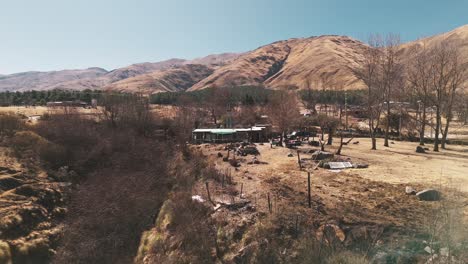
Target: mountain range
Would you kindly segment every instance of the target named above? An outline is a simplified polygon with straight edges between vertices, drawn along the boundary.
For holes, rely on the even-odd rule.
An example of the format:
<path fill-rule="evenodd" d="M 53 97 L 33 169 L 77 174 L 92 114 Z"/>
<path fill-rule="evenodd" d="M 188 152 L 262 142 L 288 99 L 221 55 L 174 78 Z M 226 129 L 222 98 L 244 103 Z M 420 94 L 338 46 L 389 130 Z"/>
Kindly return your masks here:
<path fill-rule="evenodd" d="M 366 44 L 347 36 L 325 35 L 315 37 L 290 39 L 275 42 L 244 53 L 232 53 L 216 54 L 192 60 L 174 59 L 152 63 L 139 63 L 109 71 L 96 67 L 85 69 L 42 72 L 26 72 L 7 75 L 0 75 L 0 91 L 16 91 L 62 89 L 73 89 L 77 90 L 92 89 L 101 89 L 149 94 L 170 91 L 193 91 L 212 87 L 250 85 L 261 85 L 274 89 L 302 89 L 308 85 L 318 89 L 327 86 L 339 89 L 355 89 L 363 86 L 350 69 L 350 67 L 362 64 Z M 448 32 L 399 45 L 404 59 L 410 58 L 409 52 L 420 49 L 422 45 L 433 46 L 442 43 L 456 43 L 459 47 L 464 63 L 468 63 L 468 24 Z"/>

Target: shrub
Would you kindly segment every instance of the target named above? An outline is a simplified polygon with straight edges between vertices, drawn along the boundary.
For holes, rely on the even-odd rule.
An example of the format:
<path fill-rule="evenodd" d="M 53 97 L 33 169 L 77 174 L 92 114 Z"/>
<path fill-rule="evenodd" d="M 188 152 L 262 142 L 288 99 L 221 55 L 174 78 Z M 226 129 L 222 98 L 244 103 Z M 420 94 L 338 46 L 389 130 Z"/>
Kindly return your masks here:
<path fill-rule="evenodd" d="M 31 152 L 38 153 L 40 149 L 44 148 L 48 143 L 48 141 L 39 135 L 31 131 L 21 131 L 15 133 L 11 140 L 11 147 L 19 157 L 23 157 L 25 153 Z"/>
<path fill-rule="evenodd" d="M 12 113 L 7 113 L 5 114 L 0 114 L 0 136 L 13 136 L 14 132 L 19 130 L 23 128 L 24 124 L 24 123 L 19 116 Z"/>
<path fill-rule="evenodd" d="M 56 144 L 50 142 L 44 138 L 34 132 L 30 131 L 21 131 L 15 133 L 11 140 L 11 146 L 16 156 L 22 158 L 38 158 L 54 169 L 56 169 L 66 164 L 67 158 L 66 152 L 64 148 Z"/>
<path fill-rule="evenodd" d="M 56 144 L 50 143 L 43 145 L 39 148 L 39 156 L 41 160 L 45 162 L 53 169 L 57 169 L 63 166 L 67 163 L 67 155 L 66 151 L 63 147 Z"/>

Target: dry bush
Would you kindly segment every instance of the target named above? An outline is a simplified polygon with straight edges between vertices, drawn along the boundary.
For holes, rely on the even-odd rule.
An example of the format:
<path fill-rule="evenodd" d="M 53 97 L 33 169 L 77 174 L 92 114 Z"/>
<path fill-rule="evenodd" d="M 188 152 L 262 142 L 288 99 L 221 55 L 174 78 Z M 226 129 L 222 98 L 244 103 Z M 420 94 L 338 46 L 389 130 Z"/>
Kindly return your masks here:
<path fill-rule="evenodd" d="M 123 105 L 112 105 L 120 110 L 114 120 L 115 126 L 105 120 L 101 123 L 95 119 L 81 116 L 69 111 L 53 115 L 39 123 L 35 129 L 36 132 L 64 149 L 66 160 L 65 165 L 82 176 L 75 180 L 80 183 L 72 193 L 68 214 L 65 220 L 65 229 L 54 263 L 130 263 L 136 253 L 141 234 L 151 226 L 153 219 L 174 183 L 167 167 L 174 152 L 173 147 L 166 141 L 152 137 L 149 133 L 155 123 L 147 108 L 131 105 L 135 101 L 125 99 Z M 44 152 L 43 157 L 53 157 L 53 153 Z"/>
<path fill-rule="evenodd" d="M 9 136 L 13 136 L 14 132 L 20 130 L 24 127 L 24 123 L 20 116 L 16 115 L 12 113 L 1 113 L 0 116 L 0 138 L 4 136 L 11 137 Z"/>
<path fill-rule="evenodd" d="M 91 174 L 87 178 L 72 195 L 72 201 L 69 207 L 70 212 L 66 220 L 67 226 L 57 255 L 55 259 L 55 263 L 130 263 L 136 251 L 141 234 L 151 225 L 154 213 L 158 211 L 171 185 L 171 179 L 168 175 L 166 165 L 171 154 L 163 145 L 146 141 L 135 143 L 126 156 L 121 158 L 119 154 L 114 153 L 109 167 L 98 170 Z M 133 166 L 116 166 L 121 162 L 125 164 L 136 164 Z"/>
<path fill-rule="evenodd" d="M 15 133 L 13 137 L 9 141 L 12 149 L 15 156 L 24 160 L 29 159 L 29 160 L 33 159 L 38 158 L 46 164 L 52 168 L 56 169 L 65 164 L 66 160 L 65 152 L 64 148 L 59 145 L 50 142 L 44 138 L 37 134 L 31 131 L 20 131 Z"/>
<path fill-rule="evenodd" d="M 49 143 L 48 141 L 39 135 L 31 131 L 19 131 L 21 132 L 16 132 L 10 141 L 11 146 L 14 151 L 18 156 L 25 155 L 26 152 L 38 152 L 40 148 Z"/>
<path fill-rule="evenodd" d="M 161 244 L 151 248 L 149 253 L 153 256 L 150 263 L 214 263 L 214 259 L 212 253 L 215 247 L 215 231 L 209 216 L 210 209 L 204 205 L 192 200 L 190 192 L 177 192 L 172 194 L 170 198 L 171 204 L 159 212 L 156 231 L 160 233 L 165 233 L 167 241 L 162 246 Z"/>
<path fill-rule="evenodd" d="M 427 237 L 426 244 L 421 243 L 421 247 L 428 246 L 431 250 L 431 255 L 437 254 L 437 258 L 433 261 L 437 263 L 458 263 L 455 261 L 465 262 L 468 258 L 468 229 L 466 216 L 463 212 L 466 210 L 467 198 L 460 191 L 449 184 L 437 188 L 443 192 L 443 199 L 432 206 L 431 216 L 426 219 L 424 227 Z"/>

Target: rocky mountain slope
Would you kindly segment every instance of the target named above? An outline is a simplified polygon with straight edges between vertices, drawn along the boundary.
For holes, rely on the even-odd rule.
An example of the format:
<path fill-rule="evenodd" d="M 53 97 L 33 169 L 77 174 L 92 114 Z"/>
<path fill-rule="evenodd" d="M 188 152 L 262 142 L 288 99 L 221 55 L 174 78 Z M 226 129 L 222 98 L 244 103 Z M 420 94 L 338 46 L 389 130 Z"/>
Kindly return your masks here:
<path fill-rule="evenodd" d="M 100 78 L 108 73 L 106 70 L 99 68 L 88 68 L 90 69 L 78 70 L 68 70 L 45 72 L 27 72 L 8 75 L 0 76 L 0 91 L 14 91 L 37 90 L 47 90 L 56 88 L 60 88 L 62 83 L 71 82 L 76 82 L 84 80 Z"/>
<path fill-rule="evenodd" d="M 113 83 L 105 87 L 105 89 L 109 90 L 125 92 L 136 92 L 146 94 L 150 94 L 160 92 L 168 92 L 183 91 L 189 88 L 201 80 L 213 73 L 213 69 L 209 67 L 199 64 L 189 64 L 152 72 L 121 80 Z"/>
<path fill-rule="evenodd" d="M 302 39 L 292 39 L 273 43 L 259 48 L 238 58 L 230 64 L 216 70 L 212 75 L 193 86 L 190 90 L 198 90 L 213 86 L 258 85 L 263 85 L 273 88 L 304 88 L 307 80 L 316 88 L 332 84 L 339 85 L 344 88 L 354 88 L 361 84 L 348 68 L 348 66 L 359 64 L 362 59 L 362 54 L 365 44 L 344 36 L 321 36 Z"/>
<path fill-rule="evenodd" d="M 90 89 L 101 89 L 105 87 L 113 87 L 111 84 L 122 80 L 149 73 L 166 70 L 177 67 L 182 67 L 181 73 L 184 69 L 183 65 L 196 64 L 216 68 L 223 66 L 238 56 L 236 53 L 226 53 L 222 54 L 217 54 L 195 59 L 193 61 L 180 59 L 174 59 L 153 63 L 139 63 L 109 71 L 99 68 L 91 68 L 83 70 L 69 70 L 46 72 L 27 72 L 8 75 L 0 75 L 0 91 L 15 91 L 38 90 L 67 89 L 79 90 Z M 128 86 L 128 91 L 139 90 L 141 87 L 132 87 Z"/>

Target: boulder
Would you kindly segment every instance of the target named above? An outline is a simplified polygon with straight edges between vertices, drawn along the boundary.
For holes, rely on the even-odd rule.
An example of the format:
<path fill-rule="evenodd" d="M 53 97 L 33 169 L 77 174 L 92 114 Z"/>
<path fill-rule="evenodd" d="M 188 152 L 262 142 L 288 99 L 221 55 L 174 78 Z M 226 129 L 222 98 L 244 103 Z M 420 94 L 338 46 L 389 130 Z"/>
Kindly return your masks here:
<path fill-rule="evenodd" d="M 238 150 L 239 154 L 243 156 L 250 155 L 260 155 L 259 151 L 258 150 L 255 146 L 247 146 Z"/>
<path fill-rule="evenodd" d="M 430 189 L 426 189 L 417 193 L 416 194 L 420 200 L 425 201 L 436 201 L 440 200 L 441 196 L 440 192 L 436 191 L 438 190 Z"/>
<path fill-rule="evenodd" d="M 330 159 L 334 157 L 334 154 L 329 152 L 323 151 L 317 151 L 312 154 L 312 159 L 315 160 L 319 160 Z"/>
<path fill-rule="evenodd" d="M 355 163 L 357 164 L 353 164 L 353 168 L 361 169 L 364 168 L 368 168 L 369 166 L 368 164 L 360 163 Z"/>
<path fill-rule="evenodd" d="M 240 163 L 236 160 L 229 160 L 230 165 L 234 167 L 239 167 L 240 165 Z"/>
<path fill-rule="evenodd" d="M 309 145 L 314 146 L 318 146 L 316 147 L 320 146 L 320 145 L 319 141 L 311 141 L 310 140 Z"/>
<path fill-rule="evenodd" d="M 425 149 L 421 146 L 417 146 L 416 151 L 418 153 L 426 153 Z"/>

